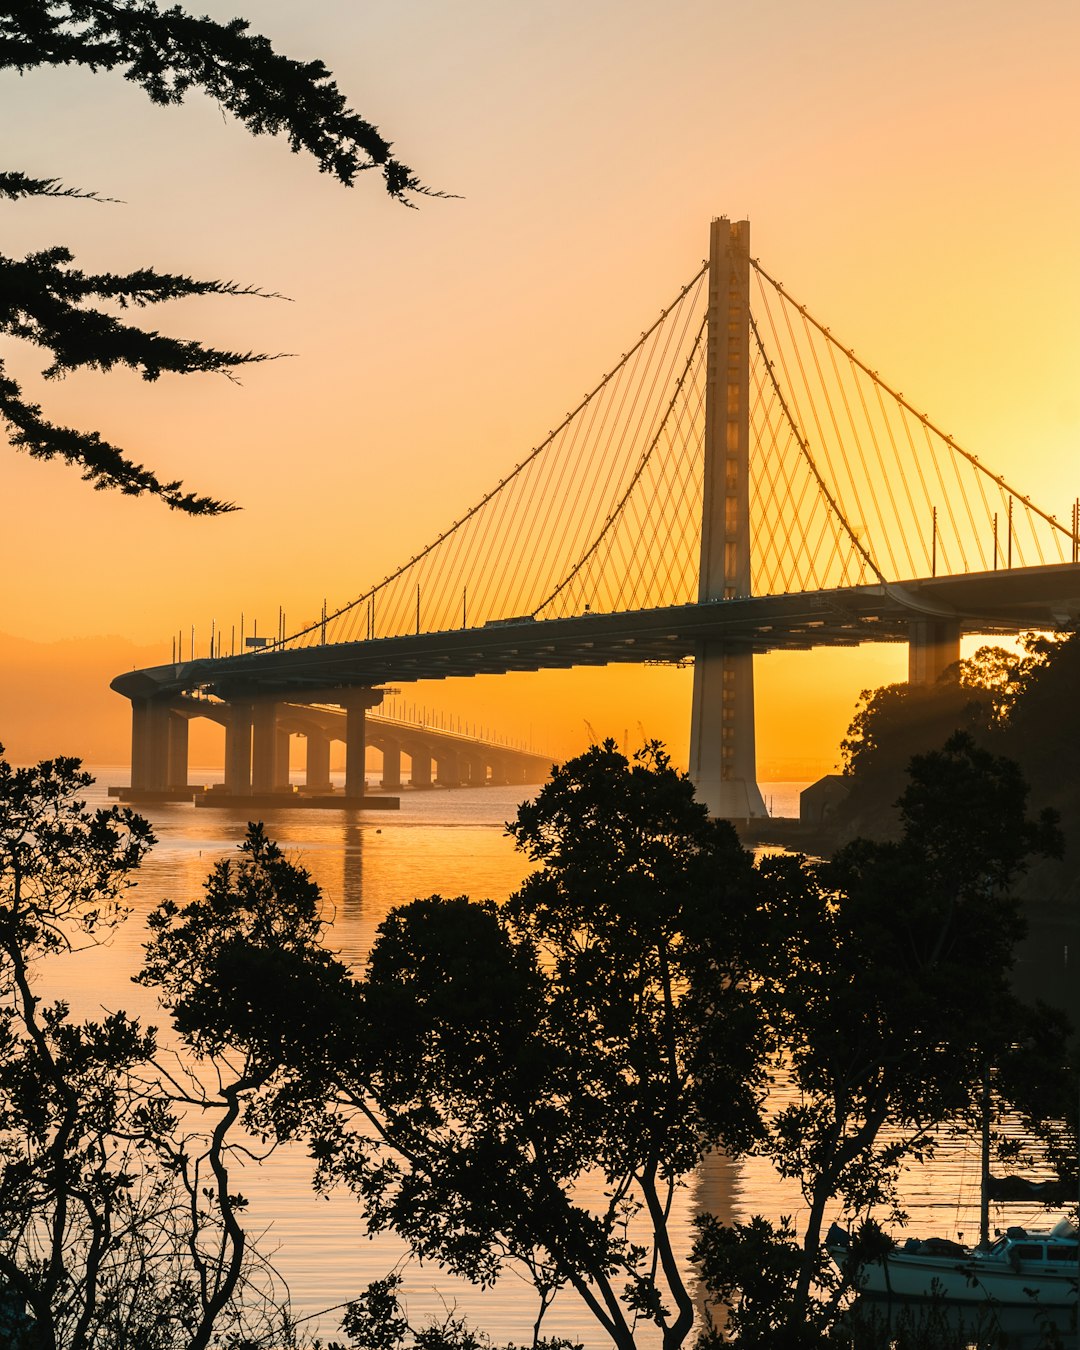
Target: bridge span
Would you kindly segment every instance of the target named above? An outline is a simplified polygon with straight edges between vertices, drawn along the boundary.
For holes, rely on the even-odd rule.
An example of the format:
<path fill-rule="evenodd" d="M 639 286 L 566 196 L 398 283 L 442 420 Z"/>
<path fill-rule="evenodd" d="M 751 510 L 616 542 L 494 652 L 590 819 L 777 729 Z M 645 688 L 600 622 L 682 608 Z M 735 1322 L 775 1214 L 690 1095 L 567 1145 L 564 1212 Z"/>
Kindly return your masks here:
<path fill-rule="evenodd" d="M 961 635 L 999 635 L 1072 626 L 1080 617 L 1080 564 L 1072 563 L 849 587 L 811 593 L 738 598 L 645 610 L 545 620 L 519 618 L 474 628 L 338 643 L 168 664 L 119 675 L 111 687 L 131 700 L 133 711 L 132 785 L 122 796 L 132 800 L 188 797 L 187 726 L 192 717 L 207 717 L 226 726 L 226 773 L 223 791 L 200 798 L 206 805 L 240 797 L 271 798 L 288 790 L 288 737 L 299 733 L 307 739 L 306 789 L 314 804 L 339 804 L 364 798 L 363 768 L 367 743 L 381 749 L 384 759 L 383 788 L 401 787 L 401 754 L 409 755 L 413 786 L 540 781 L 550 767 L 550 758 L 366 714 L 383 700 L 380 685 L 401 681 L 648 661 L 691 662 L 703 642 L 729 656 L 877 642 L 908 642 L 910 681 L 931 682 L 958 658 Z M 335 803 L 330 799 L 329 740 L 346 741 L 346 787 Z"/>
<path fill-rule="evenodd" d="M 362 799 L 368 711 L 379 706 L 386 683 L 612 663 L 693 662 L 689 771 L 713 814 L 741 820 L 767 814 L 756 783 L 753 657 L 772 650 L 906 641 L 911 681 L 930 682 L 959 657 L 960 637 L 1073 627 L 1080 616 L 1080 498 L 1072 501 L 1068 526 L 970 453 L 839 340 L 751 256 L 748 221 L 711 222 L 708 260 L 593 389 L 479 501 L 380 583 L 310 621 L 259 651 L 223 657 L 218 629 L 209 657 L 122 674 L 112 685 L 132 703 L 132 792 L 165 793 L 185 779 L 188 699 L 221 707 L 226 729 L 226 784 L 232 796 L 272 795 L 281 782 L 280 742 L 288 722 L 317 704 L 337 707 L 346 745 L 346 801 Z M 311 782 L 320 781 L 323 726 L 309 743 Z"/>

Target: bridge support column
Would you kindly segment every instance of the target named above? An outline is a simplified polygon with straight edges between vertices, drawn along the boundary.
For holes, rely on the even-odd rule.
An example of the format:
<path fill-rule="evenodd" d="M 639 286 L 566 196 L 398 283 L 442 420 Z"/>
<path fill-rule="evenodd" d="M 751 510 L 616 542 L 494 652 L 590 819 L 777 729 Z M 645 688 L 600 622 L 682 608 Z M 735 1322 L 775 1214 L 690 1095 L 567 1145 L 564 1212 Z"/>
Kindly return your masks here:
<path fill-rule="evenodd" d="M 345 795 L 347 799 L 360 800 L 365 794 L 366 725 L 366 710 L 381 703 L 383 696 L 381 691 L 369 689 L 356 689 L 343 694 L 339 702 L 346 711 L 346 754 Z"/>
<path fill-rule="evenodd" d="M 277 740 L 275 756 L 275 764 L 274 787 L 276 791 L 290 791 L 290 755 L 291 737 L 288 731 L 279 728 L 277 735 Z"/>
<path fill-rule="evenodd" d="M 934 684 L 946 668 L 960 659 L 960 622 L 949 619 L 933 619 L 925 618 L 912 621 L 909 625 L 909 655 L 908 682 L 912 684 Z"/>
<path fill-rule="evenodd" d="M 699 797 L 706 802 L 712 815 L 730 819 L 748 819 L 767 814 L 756 780 L 754 720 L 753 656 L 749 653 L 725 653 L 720 643 L 700 643 L 696 654 L 691 723 L 691 775 Z"/>
<path fill-rule="evenodd" d="M 152 699 L 132 699 L 132 725 L 131 788 L 147 792 L 160 792 L 169 788 L 170 768 L 170 744 L 172 717 L 167 701 Z"/>
<path fill-rule="evenodd" d="M 309 730 L 307 734 L 305 784 L 310 789 L 328 793 L 331 789 L 330 764 L 330 737 L 322 733 Z"/>
<path fill-rule="evenodd" d="M 750 278 L 749 223 L 720 218 L 711 222 L 705 436 L 699 602 L 721 601 L 751 595 L 751 549 L 749 503 L 749 292 Z M 743 820 L 767 814 L 756 780 L 756 760 L 752 652 L 728 652 L 719 642 L 701 642 L 695 656 L 691 733 L 690 774 L 699 795 L 713 815 Z"/>
<path fill-rule="evenodd" d="M 440 786 L 451 787 L 461 786 L 461 777 L 458 756 L 452 752 L 440 751 L 437 761 L 437 782 Z"/>
<path fill-rule="evenodd" d="M 383 757 L 382 786 L 386 788 L 392 788 L 397 789 L 401 787 L 401 748 L 398 742 L 384 742 Z"/>
<path fill-rule="evenodd" d="M 267 794 L 274 790 L 277 780 L 278 733 L 276 700 L 261 698 L 253 704 L 251 786 L 254 793 Z"/>
<path fill-rule="evenodd" d="M 225 791 L 232 795 L 250 795 L 251 789 L 253 704 L 247 701 L 230 703 L 228 718 L 225 725 Z"/>
<path fill-rule="evenodd" d="M 432 786 L 432 757 L 430 753 L 419 748 L 414 748 L 410 755 L 411 767 L 410 777 L 411 785 L 415 788 L 427 788 Z"/>
<path fill-rule="evenodd" d="M 366 708 L 362 702 L 347 704 L 345 786 L 345 797 L 351 799 L 361 799 L 365 792 L 366 728 Z"/>
<path fill-rule="evenodd" d="M 189 719 L 178 712 L 171 711 L 168 720 L 168 781 L 167 785 L 170 790 L 179 790 L 188 787 Z"/>

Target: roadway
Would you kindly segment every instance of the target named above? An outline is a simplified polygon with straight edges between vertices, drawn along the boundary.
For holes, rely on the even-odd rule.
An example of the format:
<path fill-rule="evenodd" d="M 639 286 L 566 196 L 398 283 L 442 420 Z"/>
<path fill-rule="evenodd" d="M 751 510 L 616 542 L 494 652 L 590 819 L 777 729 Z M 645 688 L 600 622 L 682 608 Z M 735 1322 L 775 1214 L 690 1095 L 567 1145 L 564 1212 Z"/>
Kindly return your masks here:
<path fill-rule="evenodd" d="M 194 660 L 123 673 L 110 686 L 128 698 L 140 700 L 197 691 L 226 699 L 272 694 L 309 700 L 319 690 L 378 686 L 385 683 L 618 663 L 681 662 L 691 658 L 701 641 L 721 642 L 734 651 L 755 652 L 908 640 L 913 622 L 925 619 L 951 621 L 964 633 L 1008 635 L 1031 629 L 1065 629 L 1080 620 L 1080 563 L 1048 565 L 810 592 L 746 598 L 615 613 L 590 612 L 564 619 L 496 621 L 481 627 L 297 648 L 273 647 L 239 656 Z"/>

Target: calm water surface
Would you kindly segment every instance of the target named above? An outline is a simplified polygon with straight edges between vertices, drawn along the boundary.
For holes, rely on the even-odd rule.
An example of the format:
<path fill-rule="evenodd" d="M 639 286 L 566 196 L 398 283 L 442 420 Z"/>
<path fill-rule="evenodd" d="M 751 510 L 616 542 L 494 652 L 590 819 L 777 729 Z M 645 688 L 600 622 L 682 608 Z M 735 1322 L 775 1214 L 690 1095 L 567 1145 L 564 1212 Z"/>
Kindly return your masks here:
<path fill-rule="evenodd" d="M 361 968 L 379 923 L 392 906 L 434 893 L 501 900 L 519 885 L 528 868 L 504 830 L 525 790 L 511 787 L 403 792 L 400 812 L 341 815 L 327 811 L 277 811 L 266 815 L 267 831 L 310 871 L 322 889 L 332 923 L 331 940 L 344 961 Z M 324 1198 L 312 1194 L 308 1162 L 300 1148 L 287 1148 L 245 1175 L 239 1186 L 251 1201 L 246 1220 L 290 1288 L 296 1316 L 313 1315 L 308 1327 L 326 1336 L 336 1333 L 340 1314 L 330 1311 L 405 1260 L 404 1247 L 391 1237 L 367 1238 L 357 1203 L 345 1192 Z M 141 957 L 142 920 L 163 897 L 184 901 L 198 893 L 213 862 L 235 850 L 247 827 L 245 813 L 180 804 L 147 809 L 158 839 L 131 897 L 133 915 L 106 948 L 69 956 L 55 963 L 46 983 L 86 1014 L 122 1007 L 160 1024 L 163 1019 L 150 992 L 130 983 Z M 757 1159 L 736 1163 L 714 1156 L 700 1169 L 677 1201 L 676 1228 L 683 1251 L 689 1247 L 692 1217 L 706 1209 L 726 1219 L 802 1214 L 799 1190 Z M 535 1309 L 530 1288 L 512 1275 L 482 1293 L 434 1268 L 411 1263 L 405 1269 L 410 1318 L 416 1321 L 454 1306 L 497 1341 L 529 1342 Z M 905 1190 L 912 1231 L 950 1236 L 977 1234 L 978 1161 L 974 1148 L 958 1142 L 934 1168 L 909 1173 Z M 591 1349 L 605 1344 L 571 1294 L 563 1294 L 544 1319 L 545 1334 L 574 1336 Z M 798 784 L 763 784 L 764 795 L 776 815 L 797 814 Z M 93 769 L 98 781 L 90 801 L 103 805 L 107 784 L 127 782 L 127 768 Z M 1010 1206 L 1008 1223 L 1029 1218 Z"/>

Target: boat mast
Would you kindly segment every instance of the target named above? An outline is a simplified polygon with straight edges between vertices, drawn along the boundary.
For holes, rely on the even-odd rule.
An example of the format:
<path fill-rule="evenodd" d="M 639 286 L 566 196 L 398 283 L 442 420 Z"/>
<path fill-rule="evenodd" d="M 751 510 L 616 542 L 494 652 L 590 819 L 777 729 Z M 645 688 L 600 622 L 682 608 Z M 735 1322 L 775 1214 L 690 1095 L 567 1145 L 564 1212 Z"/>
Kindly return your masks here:
<path fill-rule="evenodd" d="M 980 1194 L 979 1246 L 984 1249 L 989 1248 L 989 1209 L 991 1182 L 990 1167 L 990 1137 L 991 1091 L 989 1066 L 984 1073 L 981 1108 L 981 1161 Z"/>

